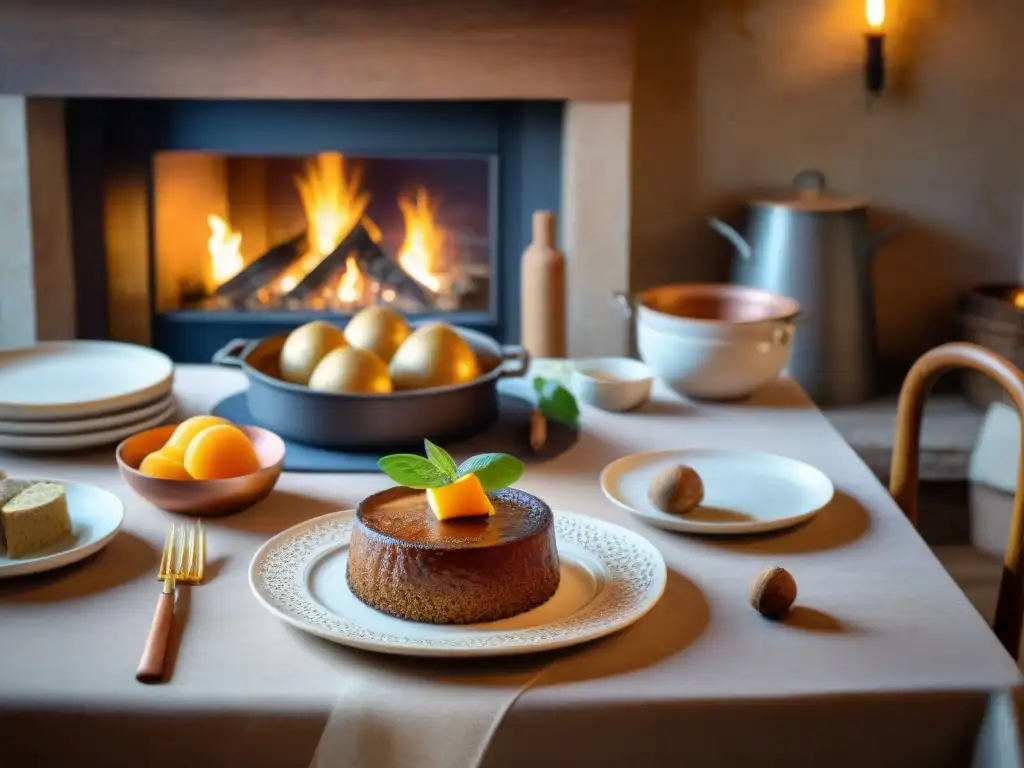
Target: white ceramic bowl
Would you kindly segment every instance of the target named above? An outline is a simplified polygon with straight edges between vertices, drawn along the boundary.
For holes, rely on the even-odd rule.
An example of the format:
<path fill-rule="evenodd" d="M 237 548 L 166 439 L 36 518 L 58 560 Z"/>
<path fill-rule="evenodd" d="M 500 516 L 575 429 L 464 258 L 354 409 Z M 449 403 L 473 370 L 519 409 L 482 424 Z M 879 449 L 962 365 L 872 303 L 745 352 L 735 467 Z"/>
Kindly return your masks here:
<path fill-rule="evenodd" d="M 695 399 L 730 400 L 747 397 L 779 377 L 790 357 L 795 329 L 794 321 L 801 308 L 795 300 L 755 288 L 729 284 L 680 284 L 653 288 L 639 294 L 635 301 L 638 354 L 655 375 L 679 393 Z"/>
<path fill-rule="evenodd" d="M 649 399 L 653 378 L 651 372 L 641 361 L 628 358 L 592 358 L 574 362 L 571 377 L 571 386 L 576 396 L 585 403 L 607 411 L 625 411 L 634 409 L 644 404 Z"/>

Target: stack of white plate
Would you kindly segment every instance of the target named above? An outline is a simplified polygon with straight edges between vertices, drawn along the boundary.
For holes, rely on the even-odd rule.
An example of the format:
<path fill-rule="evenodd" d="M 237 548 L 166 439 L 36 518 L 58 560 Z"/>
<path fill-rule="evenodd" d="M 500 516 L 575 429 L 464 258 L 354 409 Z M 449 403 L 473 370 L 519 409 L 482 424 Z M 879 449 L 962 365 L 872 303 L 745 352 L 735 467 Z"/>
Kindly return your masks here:
<path fill-rule="evenodd" d="M 100 341 L 43 342 L 33 347 L 0 351 L 0 449 L 31 451 L 76 450 L 113 444 L 133 434 L 163 424 L 173 417 L 176 409 L 173 394 L 173 363 L 166 355 L 148 348 L 124 343 Z"/>

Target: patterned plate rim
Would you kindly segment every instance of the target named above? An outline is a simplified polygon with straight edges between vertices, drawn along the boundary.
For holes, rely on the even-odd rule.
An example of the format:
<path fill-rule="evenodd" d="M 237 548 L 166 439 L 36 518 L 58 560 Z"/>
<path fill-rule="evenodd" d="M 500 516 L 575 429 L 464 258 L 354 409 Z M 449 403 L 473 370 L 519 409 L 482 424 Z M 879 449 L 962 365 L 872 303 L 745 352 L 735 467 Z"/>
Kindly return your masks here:
<path fill-rule="evenodd" d="M 604 637 L 635 623 L 653 608 L 663 594 L 667 581 L 667 568 L 659 551 L 645 538 L 618 525 L 574 513 L 555 511 L 556 541 L 576 545 L 601 562 L 608 576 L 605 586 L 586 607 L 567 617 L 538 627 L 497 632 L 472 631 L 463 636 L 429 638 L 399 635 L 380 631 L 328 611 L 310 595 L 306 582 L 307 567 L 324 553 L 348 543 L 355 510 L 343 510 L 297 524 L 267 541 L 254 555 L 249 572 L 250 587 L 259 602 L 272 613 L 296 628 L 340 644 L 395 655 L 444 657 L 499 656 L 540 652 L 574 645 Z"/>

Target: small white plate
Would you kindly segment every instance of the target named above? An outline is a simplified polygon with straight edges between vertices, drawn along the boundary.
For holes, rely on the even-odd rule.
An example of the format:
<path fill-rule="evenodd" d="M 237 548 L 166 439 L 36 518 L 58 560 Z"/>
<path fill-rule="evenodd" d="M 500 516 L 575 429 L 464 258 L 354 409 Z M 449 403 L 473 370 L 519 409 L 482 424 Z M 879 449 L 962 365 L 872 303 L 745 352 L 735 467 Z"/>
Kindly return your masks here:
<path fill-rule="evenodd" d="M 0 434 L 11 436 L 35 436 L 74 435 L 101 430 L 107 430 L 139 423 L 166 411 L 173 404 L 173 394 L 168 394 L 153 402 L 140 407 L 122 411 L 109 415 L 83 419 L 51 421 L 0 421 Z"/>
<path fill-rule="evenodd" d="M 41 343 L 32 347 L 0 351 L 0 419 L 15 421 L 64 420 L 104 415 L 149 403 L 171 392 L 173 380 L 173 363 L 165 354 L 143 346 L 107 341 L 62 341 Z"/>
<path fill-rule="evenodd" d="M 514 655 L 551 650 L 590 641 L 623 629 L 643 617 L 660 599 L 668 579 L 663 556 L 646 539 L 621 527 L 584 516 L 555 511 L 556 542 L 561 565 L 561 582 L 555 595 L 540 607 L 502 621 L 462 626 L 443 626 L 399 620 L 368 607 L 355 597 L 347 586 L 346 567 L 354 510 L 346 510 L 303 522 L 272 538 L 257 551 L 250 566 L 249 579 L 252 592 L 267 610 L 299 629 L 340 644 L 388 654 L 427 657 L 480 657 Z"/>
<path fill-rule="evenodd" d="M 176 404 L 172 398 L 161 412 L 145 420 L 105 430 L 65 435 L 11 435 L 0 433 L 0 450 L 52 452 L 79 450 L 114 444 L 137 433 L 163 424 L 171 418 L 176 411 Z"/>
<path fill-rule="evenodd" d="M 4 549 L 0 548 L 0 579 L 43 572 L 63 567 L 79 561 L 99 551 L 112 540 L 122 525 L 124 514 L 123 504 L 114 494 L 94 486 L 70 481 L 54 480 L 64 485 L 73 532 L 61 541 L 23 558 L 8 558 Z"/>
<path fill-rule="evenodd" d="M 834 485 L 820 470 L 797 460 L 774 454 L 752 451 L 691 449 L 642 453 L 626 456 L 608 465 L 601 474 L 601 488 L 612 502 L 628 510 L 652 525 L 669 530 L 700 534 L 741 535 L 773 531 L 793 526 L 811 518 L 833 498 Z M 703 503 L 687 515 L 674 515 L 663 512 L 649 501 L 648 491 L 655 476 L 666 467 L 676 464 L 689 465 L 701 477 L 705 490 Z"/>

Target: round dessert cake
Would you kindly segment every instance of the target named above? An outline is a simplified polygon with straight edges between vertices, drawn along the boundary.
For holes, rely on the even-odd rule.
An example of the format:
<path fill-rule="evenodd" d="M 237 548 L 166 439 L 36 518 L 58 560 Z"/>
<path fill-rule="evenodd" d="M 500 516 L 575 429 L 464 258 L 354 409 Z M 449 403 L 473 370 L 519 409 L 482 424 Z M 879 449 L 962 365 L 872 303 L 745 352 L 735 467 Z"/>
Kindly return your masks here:
<path fill-rule="evenodd" d="M 358 506 L 350 540 L 347 573 L 348 585 L 355 596 L 369 606 L 397 618 L 435 624 L 465 624 L 494 621 L 523 613 L 546 602 L 556 593 L 560 578 L 553 515 L 548 505 L 535 496 L 510 488 L 490 495 L 496 515 L 437 520 L 429 505 L 424 491 L 397 487 L 367 497 Z"/>

